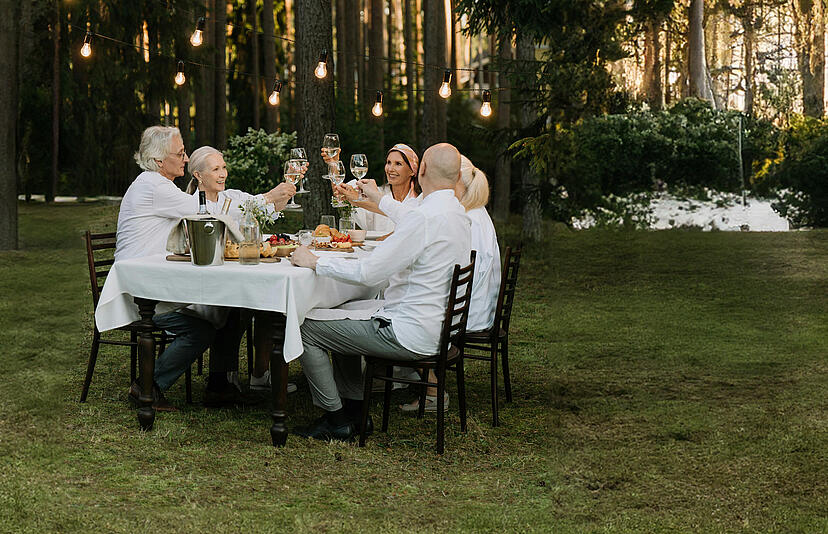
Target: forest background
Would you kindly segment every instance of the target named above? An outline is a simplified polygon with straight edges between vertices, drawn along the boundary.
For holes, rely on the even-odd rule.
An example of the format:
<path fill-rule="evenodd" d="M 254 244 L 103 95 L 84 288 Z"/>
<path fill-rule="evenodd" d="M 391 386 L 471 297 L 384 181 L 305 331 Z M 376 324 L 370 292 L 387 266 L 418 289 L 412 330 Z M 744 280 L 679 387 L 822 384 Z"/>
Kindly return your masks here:
<path fill-rule="evenodd" d="M 307 184 L 312 193 L 302 200 L 307 221 L 331 211 L 321 160 L 315 153 L 325 132 L 339 132 L 345 155 L 360 151 L 369 155 L 370 176 L 381 177 L 386 148 L 401 141 L 421 152 L 435 142 L 450 141 L 488 174 L 492 188 L 491 214 L 498 221 L 520 212 L 525 238 L 537 238 L 543 216 L 567 221 L 581 210 L 606 205 L 610 196 L 669 188 L 696 195 L 709 188 L 778 197 L 778 207 L 797 226 L 828 226 L 828 125 L 825 121 L 825 6 L 823 0 L 646 0 L 642 1 L 486 0 L 339 0 L 318 2 L 259 0 L 141 0 L 127 3 L 101 0 L 3 2 L 0 63 L 7 76 L 0 89 L 0 201 L 0 249 L 17 247 L 17 197 L 44 194 L 48 202 L 60 195 L 121 195 L 137 173 L 132 156 L 143 128 L 156 123 L 179 126 L 189 150 L 207 144 L 232 151 L 255 153 L 267 139 L 292 140 L 308 149 L 311 163 Z M 494 110 L 490 118 L 479 115 L 484 92 L 489 90 Z M 278 157 L 260 179 L 271 184 L 279 181 Z M 189 40 L 203 16 L 204 44 L 195 48 Z M 328 73 L 322 80 L 312 74 L 325 50 Z M 378 118 L 369 112 L 382 90 L 383 114 Z M 451 94 L 446 100 L 437 93 L 448 72 Z M 268 103 L 277 82 L 282 83 L 278 107 Z M 179 65 L 184 65 L 185 84 L 172 82 Z M 87 59 L 80 52 L 87 34 L 93 51 Z M 244 173 L 240 171 L 231 186 L 245 189 Z"/>

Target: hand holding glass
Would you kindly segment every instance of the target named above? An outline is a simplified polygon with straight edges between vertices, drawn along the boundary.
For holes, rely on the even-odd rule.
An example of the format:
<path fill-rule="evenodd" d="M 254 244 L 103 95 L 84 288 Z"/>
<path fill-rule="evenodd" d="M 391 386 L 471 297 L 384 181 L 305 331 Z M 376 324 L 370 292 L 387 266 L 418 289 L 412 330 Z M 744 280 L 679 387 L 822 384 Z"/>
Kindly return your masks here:
<path fill-rule="evenodd" d="M 329 158 L 335 158 L 338 156 L 340 149 L 340 145 L 339 138 L 338 134 L 333 133 L 329 133 L 324 136 L 322 147 L 324 151 L 325 151 Z"/>
<path fill-rule="evenodd" d="M 299 147 L 291 149 L 290 158 L 300 161 L 304 165 L 308 164 L 307 154 L 304 148 Z M 308 192 L 304 187 L 304 180 L 300 180 L 300 188 L 296 194 L 302 194 Z"/>
<path fill-rule="evenodd" d="M 295 185 L 302 177 L 302 163 L 296 159 L 289 159 L 284 166 L 284 177 L 286 182 Z M 294 197 L 291 197 L 290 204 L 289 202 L 285 207 L 296 208 L 300 205 L 295 203 Z"/>

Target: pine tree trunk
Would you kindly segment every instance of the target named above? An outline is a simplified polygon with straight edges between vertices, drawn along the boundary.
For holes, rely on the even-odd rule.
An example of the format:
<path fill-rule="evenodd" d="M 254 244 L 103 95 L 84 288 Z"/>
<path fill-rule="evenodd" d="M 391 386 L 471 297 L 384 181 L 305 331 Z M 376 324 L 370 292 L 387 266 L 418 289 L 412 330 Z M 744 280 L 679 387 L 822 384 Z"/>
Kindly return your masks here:
<path fill-rule="evenodd" d="M 406 82 L 407 122 L 408 141 L 416 150 L 418 146 L 416 132 L 416 103 L 414 90 L 417 74 L 417 70 L 413 63 L 416 44 L 413 40 L 412 29 L 412 25 L 414 14 L 412 11 L 412 2 L 415 0 L 404 0 L 403 11 L 403 31 L 405 62 Z"/>
<path fill-rule="evenodd" d="M 432 145 L 446 140 L 446 102 L 438 95 L 437 90 L 442 82 L 443 70 L 436 66 L 446 66 L 446 17 L 444 0 L 424 0 L 423 4 L 424 22 L 424 63 L 431 66 L 425 68 L 424 85 L 427 89 L 424 93 L 424 103 L 420 134 L 420 144 L 423 151 Z"/>
<path fill-rule="evenodd" d="M 343 59 L 345 66 L 345 76 L 343 79 L 343 87 L 346 115 L 345 120 L 355 120 L 355 74 L 357 70 L 358 55 L 359 25 L 359 10 L 351 8 L 343 7 L 343 12 L 345 31 L 344 45 L 345 55 Z M 340 0 L 344 6 L 350 3 L 345 0 Z"/>
<path fill-rule="evenodd" d="M 160 78 L 159 74 L 165 71 L 159 58 L 159 46 L 158 23 L 157 16 L 151 8 L 150 15 L 147 19 L 147 27 L 148 41 L 147 46 L 149 50 L 149 71 L 151 75 L 147 90 L 147 111 L 151 125 L 160 123 L 161 97 L 158 79 Z"/>
<path fill-rule="evenodd" d="M 61 100 L 60 96 L 61 90 L 60 45 L 61 13 L 59 1 L 55 1 L 55 7 L 53 27 L 52 98 L 52 142 L 51 183 L 46 195 L 46 202 L 53 201 L 57 193 L 59 178 L 59 158 L 60 136 L 60 104 Z"/>
<path fill-rule="evenodd" d="M 511 190 L 511 158 L 507 151 L 508 147 L 505 143 L 498 148 L 496 163 L 493 205 L 493 213 L 495 220 L 502 221 L 508 220 L 510 210 Z M 511 116 L 510 104 L 511 94 L 509 77 L 504 74 L 498 74 L 498 81 L 501 90 L 497 96 L 497 126 L 499 131 L 503 132 L 509 129 Z M 498 49 L 499 59 L 499 68 L 503 68 L 506 62 L 512 60 L 512 49 L 511 36 L 505 36 L 500 38 Z"/>
<path fill-rule="evenodd" d="M 672 98 L 672 92 L 670 80 L 670 72 L 671 50 L 672 44 L 671 33 L 668 25 L 665 31 L 664 62 L 664 70 L 663 89 L 665 106 L 667 107 L 671 104 Z"/>
<path fill-rule="evenodd" d="M 457 25 L 456 14 L 457 0 L 451 0 L 450 4 L 451 8 L 450 18 L 449 18 L 451 26 L 450 37 L 449 68 L 451 69 L 452 75 L 450 86 L 453 93 L 457 88 L 458 75 L 457 70 Z M 494 50 L 494 42 L 495 37 L 491 35 L 491 50 Z"/>
<path fill-rule="evenodd" d="M 333 60 L 336 62 L 336 72 L 337 88 L 336 95 L 337 101 L 341 103 L 344 109 L 348 109 L 348 93 L 346 81 L 348 65 L 346 59 L 348 52 L 348 47 L 349 35 L 346 29 L 347 23 L 346 0 L 336 0 L 335 9 L 336 47 L 337 53 Z"/>
<path fill-rule="evenodd" d="M 748 115 L 753 115 L 754 111 L 754 90 L 755 84 L 754 51 L 754 47 L 756 39 L 756 31 L 753 20 L 753 12 L 752 5 L 747 8 L 746 20 L 743 20 L 744 33 L 743 37 L 744 41 L 744 74 L 745 78 L 744 87 L 745 94 L 744 107 L 744 112 Z"/>
<path fill-rule="evenodd" d="M 272 90 L 273 86 L 278 76 L 276 72 L 275 57 L 275 25 L 273 0 L 263 0 L 262 16 L 263 50 L 265 85 L 268 95 Z M 278 129 L 278 107 L 266 104 L 266 116 L 265 127 L 268 132 L 276 132 Z M 287 92 L 289 84 L 285 83 L 282 91 Z M 284 92 L 280 96 L 284 97 Z"/>
<path fill-rule="evenodd" d="M 373 106 L 376 99 L 376 91 L 384 91 L 383 80 L 385 62 L 381 59 L 385 56 L 384 35 L 384 0 L 369 0 L 371 4 L 371 11 L 369 47 L 369 81 L 368 94 L 366 98 L 366 106 Z M 384 133 L 382 127 L 383 122 L 382 117 L 377 118 L 372 115 L 366 115 L 375 124 L 380 125 L 375 142 L 382 154 L 384 146 Z M 388 108 L 390 99 L 386 99 L 383 107 Z"/>
<path fill-rule="evenodd" d="M 13 250 L 18 248 L 17 181 L 16 160 L 17 149 L 16 144 L 18 109 L 18 76 L 17 71 L 18 53 L 18 22 L 17 11 L 19 2 L 15 0 L 0 0 L 0 11 L 4 15 L 0 19 L 0 52 L 0 71 L 3 75 L 0 79 L 0 250 Z"/>
<path fill-rule="evenodd" d="M 539 241 L 541 236 L 542 215 L 539 194 L 539 178 L 528 163 L 524 161 L 521 166 L 522 180 L 522 190 L 524 198 L 522 236 L 525 241 Z M 521 88 L 520 93 L 523 104 L 521 108 L 521 127 L 526 134 L 528 128 L 533 124 L 537 117 L 536 112 L 532 106 L 526 103 L 533 99 L 530 92 L 527 88 Z M 535 61 L 535 44 L 531 38 L 519 32 L 517 40 L 517 61 Z"/>
<path fill-rule="evenodd" d="M 644 66 L 644 74 L 643 85 L 648 104 L 652 110 L 661 110 L 664 106 L 661 82 L 661 66 L 660 27 L 661 25 L 659 20 L 651 20 L 646 23 L 645 37 Z"/>
<path fill-rule="evenodd" d="M 216 28 L 213 16 L 214 10 L 214 0 L 204 0 L 206 23 L 204 35 L 204 41 L 197 53 L 200 62 L 206 66 L 200 67 L 199 78 L 199 86 L 196 92 L 196 112 L 195 116 L 196 136 L 196 145 L 200 147 L 206 145 L 215 146 L 214 111 L 215 100 L 214 95 L 214 71 L 212 67 L 215 56 L 213 52 Z"/>
<path fill-rule="evenodd" d="M 367 102 L 368 96 L 368 91 L 367 68 L 365 59 L 367 27 L 367 20 L 359 19 L 357 40 L 358 52 L 358 60 L 357 64 L 358 72 L 357 76 L 358 80 L 357 95 L 357 99 L 360 111 L 360 118 L 364 119 L 369 116 L 371 105 Z M 367 2 L 371 0 L 357 0 L 357 3 L 364 8 Z M 360 9 L 355 9 L 358 18 Z M 363 9 L 363 13 L 367 14 L 367 10 Z"/>
<path fill-rule="evenodd" d="M 317 79 L 313 73 L 322 49 L 332 50 L 332 39 L 331 0 L 320 0 L 313 2 L 297 2 L 295 23 L 296 33 L 295 53 L 296 75 L 296 106 L 303 110 L 312 110 L 312 112 L 298 113 L 296 125 L 299 146 L 303 146 L 310 150 L 321 145 L 324 134 L 335 130 L 335 114 L 333 82 L 330 75 L 324 79 Z M 311 190 L 302 202 L 305 227 L 315 227 L 319 220 L 320 215 L 334 212 L 330 204 L 331 194 L 330 183 L 320 178 L 324 172 L 324 164 L 320 157 L 309 157 L 310 166 L 306 174 L 306 185 Z"/>
<path fill-rule="evenodd" d="M 249 15 L 252 31 L 250 39 L 252 46 L 252 69 L 253 77 L 251 81 L 253 119 L 252 123 L 254 129 L 258 130 L 260 127 L 260 104 L 262 97 L 262 82 L 260 74 L 259 39 L 257 17 L 257 0 L 248 0 Z M 268 96 L 270 88 L 266 88 Z"/>
<path fill-rule="evenodd" d="M 395 11 L 394 0 L 388 0 L 387 5 L 389 14 L 386 20 L 386 45 L 387 51 L 386 56 L 389 60 L 385 63 L 386 69 L 385 76 L 389 81 L 392 80 L 393 74 L 393 69 L 396 65 L 395 61 L 394 38 L 394 19 Z M 393 82 L 389 87 L 393 87 Z"/>
<path fill-rule="evenodd" d="M 802 82 L 803 112 L 806 116 L 821 118 L 824 113 L 825 58 L 824 35 L 824 13 L 821 1 L 807 0 L 793 0 L 791 12 L 794 17 L 798 67 Z"/>
<path fill-rule="evenodd" d="M 226 57 L 226 23 L 227 5 L 226 0 L 216 0 L 215 5 L 216 36 L 215 45 L 215 115 L 215 148 L 222 149 L 226 148 L 227 134 L 227 86 Z"/>
<path fill-rule="evenodd" d="M 688 39 L 689 59 L 689 91 L 690 95 L 707 101 L 714 105 L 713 95 L 709 87 L 707 79 L 708 75 L 706 61 L 703 23 L 704 7 L 704 0 L 690 0 Z"/>

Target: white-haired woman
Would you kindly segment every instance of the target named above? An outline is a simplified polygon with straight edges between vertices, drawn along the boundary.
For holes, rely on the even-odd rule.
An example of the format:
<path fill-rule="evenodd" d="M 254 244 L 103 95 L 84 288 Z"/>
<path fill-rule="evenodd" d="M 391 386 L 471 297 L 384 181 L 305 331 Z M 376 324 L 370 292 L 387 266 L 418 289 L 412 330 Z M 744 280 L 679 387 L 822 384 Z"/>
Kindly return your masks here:
<path fill-rule="evenodd" d="M 274 218 L 278 218 L 281 211 L 296 191 L 295 186 L 285 181 L 264 194 L 252 194 L 236 189 L 226 189 L 226 183 L 228 176 L 227 168 L 222 153 L 218 150 L 210 146 L 202 146 L 194 151 L 189 157 L 189 172 L 192 177 L 185 191 L 198 198 L 198 191 L 205 191 L 208 213 L 219 213 L 226 201 L 230 201 L 229 214 L 239 214 L 241 206 L 246 202 L 252 201 Z"/>
<path fill-rule="evenodd" d="M 499 248 L 495 229 L 492 221 L 485 207 L 489 198 L 489 185 L 485 173 L 475 167 L 467 157 L 461 155 L 461 177 L 455 188 L 455 195 L 466 209 L 466 214 L 471 220 L 471 249 L 477 251 L 471 301 L 467 326 L 468 331 L 478 331 L 487 329 L 493 324 L 501 277 L 501 268 Z M 383 196 L 377 207 L 395 222 L 418 204 L 410 202 L 401 203 Z M 426 399 L 426 411 L 436 411 L 436 389 L 428 389 Z M 405 412 L 418 411 L 418 399 L 400 407 Z M 447 410 L 448 402 L 447 395 L 443 406 Z M 431 381 L 437 381 L 432 371 L 430 377 Z"/>

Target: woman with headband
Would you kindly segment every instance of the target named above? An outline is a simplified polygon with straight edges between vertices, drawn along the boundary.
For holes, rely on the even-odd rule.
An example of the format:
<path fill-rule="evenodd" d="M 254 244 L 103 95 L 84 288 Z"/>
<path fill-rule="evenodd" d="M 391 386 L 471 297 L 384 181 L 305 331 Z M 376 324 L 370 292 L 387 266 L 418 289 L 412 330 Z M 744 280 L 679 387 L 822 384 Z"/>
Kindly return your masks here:
<path fill-rule="evenodd" d="M 385 166 L 386 184 L 379 187 L 384 196 L 389 196 L 402 203 L 415 198 L 421 193 L 417 179 L 417 174 L 419 166 L 419 159 L 415 151 L 406 144 L 398 143 L 391 148 L 387 153 Z M 356 180 L 344 185 L 337 186 L 338 192 L 356 207 L 351 216 L 352 220 L 362 229 L 386 233 L 394 231 L 395 223 L 379 211 L 372 204 L 356 201 L 358 194 L 355 188 Z M 332 159 L 327 157 L 323 149 L 322 156 L 329 163 L 338 160 L 338 156 Z"/>

